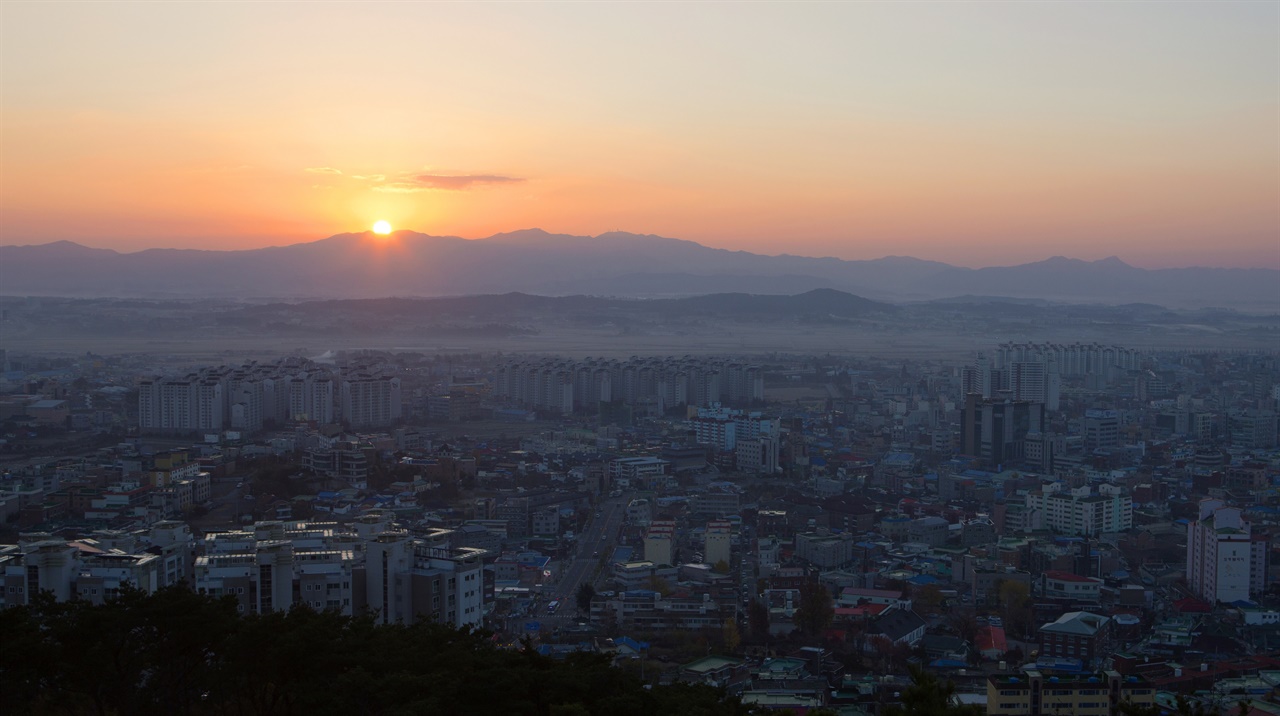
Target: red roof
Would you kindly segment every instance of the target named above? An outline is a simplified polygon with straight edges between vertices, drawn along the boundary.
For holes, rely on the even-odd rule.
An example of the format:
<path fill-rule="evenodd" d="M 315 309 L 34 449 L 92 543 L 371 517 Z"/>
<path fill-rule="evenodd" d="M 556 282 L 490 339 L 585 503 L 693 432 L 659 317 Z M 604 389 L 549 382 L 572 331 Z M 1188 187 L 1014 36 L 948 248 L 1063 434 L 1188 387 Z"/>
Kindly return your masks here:
<path fill-rule="evenodd" d="M 888 605 L 882 604 L 867 604 L 851 607 L 836 607 L 833 614 L 842 617 L 876 616 L 888 608 Z"/>
<path fill-rule="evenodd" d="M 978 631 L 975 641 L 980 652 L 992 650 L 997 650 L 1002 654 L 1008 651 L 1005 630 L 1001 627 L 985 626 Z"/>
<path fill-rule="evenodd" d="M 1046 578 L 1066 582 L 1093 582 L 1096 581 L 1092 578 L 1080 576 L 1069 572 L 1061 571 L 1047 571 L 1043 573 Z"/>
<path fill-rule="evenodd" d="M 1200 613 L 1211 613 L 1213 609 L 1211 604 L 1199 599 L 1188 597 L 1174 602 L 1173 605 L 1174 610 L 1181 613 L 1187 613 L 1191 612 Z"/>

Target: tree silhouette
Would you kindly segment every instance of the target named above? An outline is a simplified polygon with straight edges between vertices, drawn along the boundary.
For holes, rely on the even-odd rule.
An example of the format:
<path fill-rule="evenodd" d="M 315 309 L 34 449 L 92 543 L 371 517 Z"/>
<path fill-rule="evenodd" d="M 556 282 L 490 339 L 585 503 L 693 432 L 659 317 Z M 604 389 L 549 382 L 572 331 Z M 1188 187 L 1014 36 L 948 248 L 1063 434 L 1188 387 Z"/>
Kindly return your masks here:
<path fill-rule="evenodd" d="M 813 636 L 818 634 L 830 624 L 834 616 L 834 610 L 832 598 L 830 592 L 819 583 L 811 581 L 801 585 L 799 603 L 793 618 L 796 625 L 803 633 Z"/>
<path fill-rule="evenodd" d="M 885 716 L 979 716 L 982 712 L 975 706 L 952 704 L 952 698 L 955 693 L 955 684 L 949 680 L 944 682 L 938 680 L 936 676 L 916 666 L 912 666 L 910 670 L 912 683 L 901 692 L 900 702 L 887 707 L 884 712 Z"/>
<path fill-rule="evenodd" d="M 0 675 L 7 716 L 24 716 L 51 713 L 147 716 L 231 716 L 375 714 L 394 716 L 426 713 L 643 715 L 652 714 L 739 716 L 749 712 L 740 702 L 704 685 L 644 687 L 639 679 L 611 666 L 608 656 L 577 652 L 557 662 L 530 649 L 498 649 L 487 633 L 429 623 L 378 625 L 371 616 L 351 617 L 299 607 L 290 611 L 238 617 L 234 598 L 213 599 L 176 586 L 148 595 L 130 588 L 100 607 L 81 601 L 59 603 L 46 596 L 33 597 L 32 604 L 0 610 Z"/>
<path fill-rule="evenodd" d="M 577 591 L 576 596 L 576 601 L 579 611 L 584 612 L 590 612 L 592 601 L 596 593 L 594 588 L 590 582 L 583 582 Z"/>
<path fill-rule="evenodd" d="M 757 600 L 753 600 L 749 605 L 747 610 L 748 624 L 752 635 L 757 638 L 761 638 L 768 635 L 770 627 L 770 616 L 769 611 L 765 604 Z"/>

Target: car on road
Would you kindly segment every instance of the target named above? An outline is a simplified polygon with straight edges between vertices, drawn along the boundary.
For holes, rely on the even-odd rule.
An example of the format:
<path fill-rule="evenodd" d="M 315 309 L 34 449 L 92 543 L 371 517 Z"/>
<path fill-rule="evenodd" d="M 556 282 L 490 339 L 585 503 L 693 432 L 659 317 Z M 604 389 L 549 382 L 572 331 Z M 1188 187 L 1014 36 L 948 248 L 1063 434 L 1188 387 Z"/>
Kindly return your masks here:
<path fill-rule="evenodd" d="M 600 556 L 600 552 L 597 550 L 592 553 L 592 557 L 594 558 L 598 558 Z"/>
<path fill-rule="evenodd" d="M 554 614 L 557 610 L 560 604 L 559 600 L 553 600 L 548 604 L 547 611 L 548 614 Z"/>

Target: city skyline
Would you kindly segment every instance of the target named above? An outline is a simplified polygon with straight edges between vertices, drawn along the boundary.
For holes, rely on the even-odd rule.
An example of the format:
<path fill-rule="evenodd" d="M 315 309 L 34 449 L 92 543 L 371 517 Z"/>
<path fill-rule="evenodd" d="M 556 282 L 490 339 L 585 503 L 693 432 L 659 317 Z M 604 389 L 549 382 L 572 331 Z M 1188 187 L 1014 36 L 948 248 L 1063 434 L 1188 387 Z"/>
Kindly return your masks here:
<path fill-rule="evenodd" d="M 153 247 L 235 249 L 301 243 L 387 221 L 395 228 L 474 238 L 531 227 L 584 236 L 619 230 L 680 238 L 719 248 L 853 259 L 906 255 L 964 266 L 1014 265 L 1060 255 L 1091 261 L 1114 255 L 1141 268 L 1204 266 L 1280 268 L 1280 29 L 1280 8 L 1267 3 L 806 5 L 314 5 L 116 4 L 9 4 L 3 10 L 4 161 L 0 165 L 0 245 L 66 240 L 128 252 Z"/>

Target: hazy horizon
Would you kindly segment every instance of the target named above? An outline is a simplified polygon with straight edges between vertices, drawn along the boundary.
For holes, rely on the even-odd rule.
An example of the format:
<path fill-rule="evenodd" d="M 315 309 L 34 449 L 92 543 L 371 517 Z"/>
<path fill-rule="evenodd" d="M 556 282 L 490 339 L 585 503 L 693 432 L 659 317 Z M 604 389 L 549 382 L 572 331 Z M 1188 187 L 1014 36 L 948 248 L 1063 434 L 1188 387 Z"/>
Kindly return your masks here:
<path fill-rule="evenodd" d="M 397 235 L 408 234 L 424 238 L 455 239 L 467 241 L 485 241 L 499 236 L 529 232 L 542 232 L 555 236 L 572 236 L 576 238 L 597 239 L 609 233 L 631 234 L 641 238 L 691 242 L 710 248 L 721 248 L 732 251 L 746 250 L 716 246 L 675 236 L 663 236 L 621 229 L 594 235 L 577 235 L 545 229 L 541 227 L 527 227 L 484 236 L 462 236 L 433 234 L 405 228 L 395 228 L 390 237 L 375 236 L 372 230 L 341 231 L 328 236 L 291 242 L 239 248 L 172 246 L 157 245 L 126 249 L 97 244 L 91 240 L 59 239 L 36 243 L 6 243 L 0 240 L 0 246 L 37 247 L 66 242 L 92 249 L 106 249 L 124 255 L 156 250 L 250 251 L 267 248 L 281 248 L 317 243 L 344 236 L 366 236 L 374 243 L 395 242 Z M 914 259 L 922 261 L 944 263 L 959 268 L 977 269 L 986 268 L 1009 268 L 1061 258 L 1076 261 L 1095 263 L 1114 258 L 1132 267 L 1148 270 L 1191 268 L 1229 269 L 1234 268 L 1276 268 L 1271 266 L 1230 266 L 1199 264 L 1147 266 L 1115 254 L 1094 258 L 1085 258 L 1064 254 L 1052 254 L 1015 263 L 1001 263 L 983 264 L 946 261 L 926 256 L 915 256 L 903 254 L 888 254 L 851 259 L 835 256 L 782 251 L 777 253 L 747 252 L 769 257 L 780 257 L 784 256 L 825 259 L 833 258 L 850 261 L 873 261 L 889 259 Z"/>
<path fill-rule="evenodd" d="M 481 237 L 525 225 L 586 236 L 621 229 L 681 238 L 715 248 L 853 259 L 906 255 L 964 266 L 1014 265 L 1060 255 L 1091 261 L 1114 255 L 1141 267 L 1280 267 L 1280 5 L 1273 3 L 585 4 L 106 3 L 4 3 L 0 11 L 0 77 L 5 95 L 0 146 L 0 245 L 64 240 L 127 251 L 149 247 L 233 249 L 300 243 L 381 220 L 433 234 Z"/>

